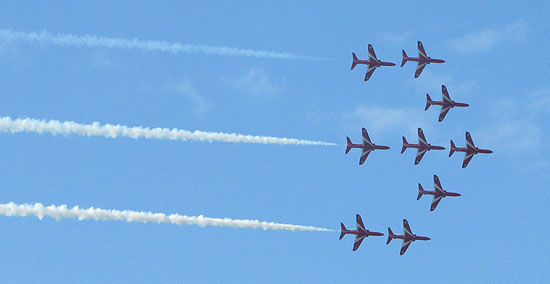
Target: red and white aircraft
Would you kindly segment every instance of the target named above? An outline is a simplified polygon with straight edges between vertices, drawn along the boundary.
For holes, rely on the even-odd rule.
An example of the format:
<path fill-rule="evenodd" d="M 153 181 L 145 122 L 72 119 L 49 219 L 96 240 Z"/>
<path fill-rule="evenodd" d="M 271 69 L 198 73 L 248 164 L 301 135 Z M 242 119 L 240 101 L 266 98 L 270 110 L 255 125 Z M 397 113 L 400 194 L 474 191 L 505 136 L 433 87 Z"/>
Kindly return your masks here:
<path fill-rule="evenodd" d="M 445 61 L 441 59 L 433 59 L 427 55 L 424 49 L 423 45 L 421 41 L 417 41 L 418 49 L 418 57 L 408 57 L 405 51 L 403 49 L 402 52 L 403 59 L 402 60 L 401 67 L 403 67 L 407 61 L 414 61 L 418 62 L 418 64 L 416 68 L 415 76 L 413 77 L 418 78 L 423 70 L 427 64 L 434 63 L 444 63 Z"/>
<path fill-rule="evenodd" d="M 368 81 L 375 70 L 377 68 L 381 66 L 395 66 L 395 64 L 390 62 L 384 62 L 380 60 L 377 58 L 372 45 L 368 43 L 368 60 L 359 60 L 355 54 L 356 53 L 352 53 L 353 59 L 351 70 L 353 70 L 357 64 L 364 64 L 368 65 L 368 68 L 365 76 L 364 81 Z"/>
<path fill-rule="evenodd" d="M 362 165 L 365 161 L 370 153 L 371 152 L 375 150 L 385 150 L 390 149 L 388 146 L 378 145 L 373 144 L 370 139 L 366 129 L 362 127 L 362 133 L 363 143 L 361 144 L 353 144 L 348 136 L 347 139 L 347 146 L 345 154 L 346 154 L 353 148 L 358 148 L 362 149 L 361 159 L 360 157 L 359 165 Z"/>
<path fill-rule="evenodd" d="M 451 147 L 450 154 L 449 152 L 449 157 L 451 157 L 454 152 L 464 152 L 465 156 L 463 161 L 462 168 L 466 167 L 473 157 L 475 155 L 479 153 L 489 154 L 494 152 L 492 150 L 484 149 L 480 149 L 476 147 L 473 141 L 469 132 L 466 132 L 466 147 L 464 148 L 456 147 L 453 141 L 452 140 L 450 141 Z"/>
<path fill-rule="evenodd" d="M 347 234 L 355 234 L 356 236 L 354 243 L 353 250 L 354 252 L 358 249 L 362 242 L 365 237 L 372 236 L 382 236 L 385 234 L 377 232 L 372 232 L 368 230 L 366 230 L 361 218 L 360 214 L 356 214 L 356 223 L 357 227 L 356 230 L 347 230 L 344 225 L 345 224 L 341 223 L 341 233 L 339 238 L 340 240 Z"/>
<path fill-rule="evenodd" d="M 432 101 L 429 95 L 430 94 L 426 94 L 427 98 L 427 102 L 425 107 L 425 111 L 427 111 L 431 105 L 437 105 L 441 106 L 441 109 L 438 121 L 440 122 L 443 120 L 450 109 L 456 107 L 468 107 L 469 105 L 465 103 L 461 103 L 451 100 L 446 87 L 445 85 L 442 85 L 442 101 Z"/>
<path fill-rule="evenodd" d="M 448 192 L 443 189 L 440 183 L 439 179 L 437 175 L 434 175 L 434 191 L 425 191 L 420 183 L 418 184 L 419 190 L 418 197 L 417 195 L 417 200 L 418 200 L 425 194 L 429 195 L 433 195 L 433 198 L 430 210 L 431 211 L 435 210 L 435 209 L 441 200 L 443 198 L 449 196 L 455 196 L 453 197 L 461 196 L 461 194 L 452 192 Z"/>
<path fill-rule="evenodd" d="M 404 153 L 407 148 L 416 148 L 418 149 L 415 160 L 415 165 L 417 165 L 421 160 L 426 152 L 432 150 L 445 150 L 445 148 L 441 146 L 437 146 L 429 144 L 426 139 L 421 128 L 418 128 L 418 144 L 409 144 L 404 136 L 402 137 L 403 143 L 403 145 L 401 153 Z"/>
<path fill-rule="evenodd" d="M 388 228 L 388 238 L 386 244 L 390 243 L 392 239 L 402 239 L 403 241 L 400 252 L 400 255 L 403 255 L 406 251 L 411 243 L 417 240 L 430 240 L 430 237 L 418 236 L 412 233 L 412 230 L 411 230 L 407 220 L 403 218 L 403 228 L 404 234 L 402 235 L 397 235 L 393 234 L 393 233 L 389 227 Z"/>

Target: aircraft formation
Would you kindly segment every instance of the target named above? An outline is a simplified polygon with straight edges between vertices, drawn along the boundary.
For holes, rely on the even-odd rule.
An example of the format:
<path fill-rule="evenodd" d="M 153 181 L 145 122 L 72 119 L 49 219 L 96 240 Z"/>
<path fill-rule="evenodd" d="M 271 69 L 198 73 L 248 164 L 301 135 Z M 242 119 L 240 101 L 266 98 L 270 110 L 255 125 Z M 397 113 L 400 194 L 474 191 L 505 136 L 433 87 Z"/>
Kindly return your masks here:
<path fill-rule="evenodd" d="M 414 165 L 418 165 L 426 153 L 432 150 L 445 150 L 446 147 L 430 144 L 426 138 L 422 129 L 418 127 L 418 144 L 410 144 L 403 135 L 401 155 L 409 148 L 413 148 L 417 149 Z M 442 122 L 452 108 L 459 107 L 468 107 L 469 104 L 455 101 L 451 99 L 446 86 L 442 85 L 442 101 L 433 101 L 428 93 L 426 99 L 425 112 L 433 105 L 441 107 L 438 122 Z M 345 154 L 349 153 L 351 149 L 358 148 L 362 150 L 358 165 L 364 164 L 370 153 L 375 150 L 387 150 L 391 147 L 373 144 L 366 129 L 362 127 L 362 144 L 353 144 L 350 138 L 346 136 L 347 144 Z M 417 41 L 418 57 L 409 57 L 403 49 L 402 56 L 401 68 L 409 61 L 417 62 L 414 78 L 418 78 L 427 65 L 433 63 L 445 63 L 444 59 L 435 59 L 428 56 L 421 41 Z M 464 152 L 465 154 L 461 168 L 466 168 L 474 156 L 479 153 L 486 154 L 494 153 L 490 149 L 481 149 L 476 147 L 468 130 L 465 134 L 466 143 L 465 147 L 456 147 L 454 142 L 450 139 L 450 147 L 449 158 L 456 152 Z M 434 174 L 434 191 L 426 190 L 418 182 L 418 190 L 417 201 L 424 195 L 432 195 L 433 199 L 430 207 L 430 211 L 434 211 L 444 197 L 458 197 L 462 194 L 444 190 L 438 176 Z M 352 54 L 352 70 L 359 64 L 367 65 L 367 70 L 363 81 L 368 81 L 377 68 L 383 66 L 395 66 L 395 63 L 382 61 L 377 57 L 371 44 L 368 44 L 368 60 L 359 60 L 354 52 Z M 382 236 L 385 234 L 377 232 L 366 230 L 360 214 L 356 214 L 356 230 L 348 230 L 341 222 L 341 229 L 340 240 L 347 234 L 353 234 L 356 236 L 354 242 L 353 251 L 357 250 L 365 238 L 369 236 Z M 400 255 L 404 254 L 412 242 L 419 240 L 428 241 L 430 237 L 414 235 L 407 220 L 403 218 L 403 235 L 394 234 L 388 226 L 388 236 L 386 244 L 390 243 L 392 239 L 402 239 Z"/>

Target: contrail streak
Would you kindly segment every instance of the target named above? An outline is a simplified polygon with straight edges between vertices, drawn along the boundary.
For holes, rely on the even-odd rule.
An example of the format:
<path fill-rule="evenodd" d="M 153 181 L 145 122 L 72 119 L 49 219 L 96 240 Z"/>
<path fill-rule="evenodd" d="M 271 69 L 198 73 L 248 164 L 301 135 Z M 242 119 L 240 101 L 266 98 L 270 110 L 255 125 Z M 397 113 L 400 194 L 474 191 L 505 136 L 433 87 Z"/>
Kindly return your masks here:
<path fill-rule="evenodd" d="M 70 121 L 61 122 L 56 120 L 47 121 L 28 118 L 20 119 L 12 119 L 9 117 L 0 117 L 0 131 L 14 133 L 24 132 L 49 133 L 54 135 L 59 134 L 65 135 L 74 134 L 85 136 L 99 136 L 109 138 L 126 137 L 135 139 L 139 138 L 165 140 L 196 141 L 206 141 L 211 142 L 216 141 L 232 143 L 245 143 L 268 144 L 291 145 L 317 145 L 332 146 L 336 145 L 335 143 L 274 137 L 268 136 L 257 136 L 232 133 L 206 132 L 195 130 L 194 132 L 178 129 L 159 128 L 131 127 L 120 125 L 113 125 L 109 124 L 101 125 L 97 122 L 90 124 L 81 124 Z"/>
<path fill-rule="evenodd" d="M 237 56 L 241 56 L 261 58 L 290 59 L 321 60 L 327 60 L 329 59 L 311 57 L 281 52 L 245 49 L 230 47 L 220 47 L 204 45 L 199 45 L 158 41 L 131 39 L 124 39 L 104 37 L 87 34 L 83 36 L 70 34 L 53 34 L 47 31 L 35 32 L 20 32 L 7 29 L 0 29 L 0 38 L 12 41 L 19 41 L 33 43 L 47 43 L 60 46 L 75 46 L 98 47 L 118 49 L 135 49 L 145 51 L 153 51 L 173 53 L 180 53 L 195 54 L 200 53 L 210 55 Z"/>
<path fill-rule="evenodd" d="M 212 218 L 201 216 L 188 216 L 176 214 L 167 215 L 162 213 L 156 213 L 125 210 L 121 211 L 117 210 L 110 210 L 95 208 L 82 209 L 77 206 L 69 208 L 65 205 L 58 206 L 54 205 L 46 206 L 40 203 L 30 204 L 17 204 L 10 202 L 11 203 L 0 204 L 0 215 L 11 216 L 35 216 L 42 220 L 44 216 L 52 217 L 58 221 L 62 219 L 67 219 L 113 221 L 119 221 L 149 223 L 162 223 L 180 225 L 197 225 L 201 227 L 210 226 L 245 228 L 271 230 L 304 231 L 334 231 L 329 229 L 306 226 L 295 225 L 270 222 L 263 222 L 256 220 L 250 220 L 222 218 Z"/>

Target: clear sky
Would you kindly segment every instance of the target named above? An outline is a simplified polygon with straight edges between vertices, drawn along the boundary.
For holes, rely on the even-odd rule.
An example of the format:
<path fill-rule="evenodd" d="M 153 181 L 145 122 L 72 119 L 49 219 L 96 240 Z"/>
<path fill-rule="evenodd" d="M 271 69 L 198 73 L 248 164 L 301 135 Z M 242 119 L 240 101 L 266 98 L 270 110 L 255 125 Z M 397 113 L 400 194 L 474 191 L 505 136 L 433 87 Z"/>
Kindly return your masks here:
<path fill-rule="evenodd" d="M 8 1 L 0 9 L 0 30 L 106 36 L 112 38 L 150 40 L 290 53 L 332 60 L 280 59 L 73 46 L 0 40 L 0 116 L 107 123 L 275 136 L 334 142 L 339 146 L 304 146 L 189 142 L 118 138 L 1 133 L 0 202 L 59 204 L 73 206 L 251 219 L 338 229 L 340 221 L 354 229 L 354 214 L 359 213 L 369 229 L 386 233 L 388 227 L 400 234 L 402 218 L 407 218 L 414 233 L 431 237 L 430 241 L 413 243 L 402 257 L 398 240 L 386 246 L 384 237 L 370 237 L 353 253 L 353 236 L 338 240 L 338 232 L 299 232 L 115 222 L 42 219 L 0 216 L 0 270 L 3 282 L 286 283 L 414 282 L 435 283 L 549 283 L 548 206 L 549 195 L 550 83 L 548 79 L 550 7 L 547 1 L 457 1 L 408 1 L 404 3 L 387 3 L 296 1 L 243 1 L 233 5 L 212 0 L 183 4 L 178 1 L 48 1 Z M 399 154 L 402 134 L 416 143 L 416 127 L 422 127 L 430 143 L 449 147 L 450 138 L 463 147 L 465 130 L 470 132 L 477 146 L 493 149 L 495 154 L 476 156 L 465 170 L 461 168 L 463 153 L 448 157 L 448 150 L 427 153 L 419 166 L 414 166 L 414 150 Z M 416 56 L 416 40 L 422 40 L 429 56 L 446 59 L 447 63 L 428 65 L 418 80 L 413 78 L 415 64 L 377 69 L 369 82 L 363 82 L 365 65 L 350 71 L 351 51 L 365 59 L 369 42 L 381 59 L 399 64 L 402 49 Z M 367 128 L 374 143 L 391 146 L 391 150 L 372 153 L 363 166 L 358 166 L 359 149 L 345 155 L 345 136 L 360 142 L 361 127 Z M 424 111 L 426 92 L 439 101 L 442 83 L 447 86 L 452 99 L 470 104 L 469 108 L 451 110 L 442 124 L 437 122 L 439 107 Z M 431 196 L 416 200 L 418 182 L 430 190 L 436 173 L 445 189 L 463 194 L 458 198 L 445 198 L 434 212 L 429 211 Z"/>

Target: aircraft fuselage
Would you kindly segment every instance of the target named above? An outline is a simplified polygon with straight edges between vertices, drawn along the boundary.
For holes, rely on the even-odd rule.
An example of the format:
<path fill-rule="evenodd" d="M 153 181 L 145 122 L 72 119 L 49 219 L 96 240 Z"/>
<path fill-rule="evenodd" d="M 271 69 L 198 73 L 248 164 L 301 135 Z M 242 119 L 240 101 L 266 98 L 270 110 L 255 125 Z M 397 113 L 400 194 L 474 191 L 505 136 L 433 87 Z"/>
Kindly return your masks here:
<path fill-rule="evenodd" d="M 379 67 L 382 66 L 395 66 L 396 64 L 391 62 L 387 62 L 375 60 L 374 59 L 371 59 L 367 60 L 355 60 L 354 63 L 356 64 L 360 64 L 369 65 L 370 67 L 375 66 Z"/>
<path fill-rule="evenodd" d="M 439 59 L 434 59 L 430 57 L 426 57 L 428 58 L 421 56 L 417 57 L 406 57 L 406 61 L 412 61 L 419 62 L 420 65 L 424 64 L 437 63 L 445 63 L 445 60 Z"/>
<path fill-rule="evenodd" d="M 406 234 L 400 235 L 396 234 L 392 234 L 391 237 L 393 239 L 402 239 L 406 242 L 420 240 L 425 240 L 423 241 L 432 240 L 428 237 L 422 236 L 419 236 L 415 234 L 409 235 L 411 234 Z"/>
<path fill-rule="evenodd" d="M 385 235 L 383 233 L 366 230 L 358 229 L 356 230 L 341 230 L 341 233 L 345 235 L 347 234 L 351 234 L 356 235 L 360 237 L 365 236 L 363 237 L 374 236 L 381 236 Z"/>
<path fill-rule="evenodd" d="M 487 154 L 493 153 L 493 151 L 488 149 L 480 149 L 477 147 L 473 148 L 469 147 L 462 148 L 464 147 L 456 147 L 452 149 L 456 152 L 464 152 L 467 154 L 476 154 L 480 153 Z"/>
<path fill-rule="evenodd" d="M 351 148 L 355 148 L 364 149 L 365 151 L 372 150 L 386 150 L 391 149 L 387 146 L 381 145 L 377 145 L 373 144 L 372 146 L 366 143 L 364 144 L 350 144 L 349 147 Z"/>
<path fill-rule="evenodd" d="M 451 107 L 449 108 L 460 107 L 468 107 L 469 105 L 469 104 L 452 101 L 450 102 L 444 100 L 442 101 L 430 101 L 430 105 L 436 105 L 441 106 L 444 108 Z"/>
<path fill-rule="evenodd" d="M 428 144 L 418 143 L 420 144 L 404 144 L 403 146 L 406 148 L 415 148 L 421 150 L 445 150 L 445 147 Z"/>
<path fill-rule="evenodd" d="M 436 198 L 441 197 L 439 196 L 445 197 L 449 196 L 456 197 L 461 196 L 461 194 L 453 192 L 449 192 L 445 191 L 442 192 L 434 190 L 435 191 L 430 191 L 424 190 L 423 189 L 422 194 L 428 195 L 432 195 Z"/>

